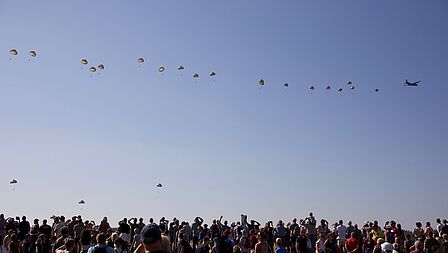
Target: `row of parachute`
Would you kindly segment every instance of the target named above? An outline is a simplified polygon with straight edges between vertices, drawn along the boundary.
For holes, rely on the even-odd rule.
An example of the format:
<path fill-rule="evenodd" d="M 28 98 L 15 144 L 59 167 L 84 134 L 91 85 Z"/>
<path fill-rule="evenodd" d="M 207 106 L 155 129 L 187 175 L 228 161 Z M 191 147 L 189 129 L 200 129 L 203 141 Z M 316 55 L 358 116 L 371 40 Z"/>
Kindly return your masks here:
<path fill-rule="evenodd" d="M 10 180 L 9 184 L 13 186 L 13 188 L 12 190 L 16 191 L 15 190 L 15 185 L 19 182 L 15 179 L 11 179 L 13 180 Z M 160 194 L 160 191 L 163 187 L 164 186 L 160 183 L 159 182 L 156 186 L 157 189 Z M 81 199 L 78 203 L 79 205 L 83 205 L 86 204 L 85 200 Z"/>
<path fill-rule="evenodd" d="M 96 66 L 91 66 L 87 69 L 91 72 L 94 73 L 98 71 L 102 71 L 105 69 L 105 65 L 101 63 L 102 64 L 94 65 Z M 85 58 L 84 58 L 80 60 L 80 63 L 84 66 L 89 65 L 89 60 Z M 27 53 L 33 58 L 37 57 L 37 52 L 34 50 L 32 50 Z M 12 49 L 9 51 L 12 56 L 16 56 L 18 55 L 18 51 L 16 49 Z M 146 60 L 142 57 L 138 57 L 137 60 L 138 64 L 143 64 Z M 163 66 L 158 67 L 158 72 L 163 73 L 167 69 Z M 180 65 L 177 68 L 178 71 L 182 71 L 185 69 L 184 66 Z M 212 77 L 216 76 L 216 72 L 213 71 L 209 73 L 209 76 Z M 199 73 L 194 73 L 192 78 L 198 78 L 200 77 Z"/>
<path fill-rule="evenodd" d="M 94 73 L 95 72 L 96 72 L 98 67 L 99 70 L 104 70 L 105 66 L 103 64 L 99 64 L 96 68 L 93 66 L 92 65 L 89 69 L 89 71 Z M 161 73 L 165 72 L 166 68 L 164 66 L 160 66 L 157 71 Z M 142 57 L 141 57 L 137 59 L 137 61 L 139 64 L 143 64 L 145 61 L 146 60 Z M 82 65 L 88 65 L 88 61 L 87 59 L 83 59 L 80 61 Z M 185 69 L 184 66 L 181 65 L 177 67 L 178 72 L 179 71 L 183 71 Z M 212 72 L 209 73 L 209 76 L 212 77 L 216 76 L 216 73 L 212 71 Z M 193 78 L 198 78 L 200 77 L 198 73 L 194 73 L 193 76 Z"/>
<path fill-rule="evenodd" d="M 348 81 L 346 84 L 348 85 L 348 89 L 351 90 L 355 90 L 355 86 L 354 86 L 352 81 Z M 260 79 L 258 82 L 258 83 L 260 87 L 261 88 L 265 86 L 265 82 L 264 79 Z M 312 92 L 316 90 L 316 86 L 310 84 L 309 89 Z M 332 90 L 332 87 L 329 85 L 328 84 L 325 88 L 326 91 L 328 91 Z M 283 85 L 283 87 L 287 88 L 289 87 L 289 83 L 285 82 Z M 341 92 L 345 89 L 341 88 L 338 88 L 337 91 L 339 92 Z M 375 92 L 379 92 L 379 89 L 377 88 L 374 89 Z"/>
<path fill-rule="evenodd" d="M 95 66 L 91 66 L 87 69 L 91 72 L 94 73 L 98 71 L 102 71 L 106 68 L 104 64 L 101 63 Z M 348 81 L 347 84 L 349 90 L 355 90 L 355 87 L 352 81 Z M 89 60 L 84 58 L 80 62 L 83 67 L 89 65 Z M 37 57 L 37 51 L 32 50 L 27 53 L 33 58 Z M 266 83 L 264 79 L 260 79 L 258 82 L 259 87 L 262 88 L 264 87 Z M 138 57 L 136 62 L 139 64 L 143 64 L 146 60 L 142 57 Z M 14 56 L 18 55 L 18 51 L 15 49 L 11 49 L 10 52 L 11 55 Z M 158 72 L 162 73 L 166 71 L 166 69 L 163 65 L 158 68 Z M 310 84 L 309 89 L 312 92 L 316 90 L 316 86 Z M 177 68 L 178 71 L 182 71 L 186 68 L 180 64 Z M 286 82 L 281 85 L 285 88 L 289 88 L 289 84 L 290 83 Z M 326 92 L 332 90 L 332 88 L 329 84 L 325 88 Z M 212 71 L 209 74 L 210 77 L 215 77 L 217 73 Z M 194 73 L 192 78 L 198 78 L 200 77 L 199 73 Z M 338 88 L 337 91 L 341 92 L 345 89 L 341 88 Z M 379 88 L 375 88 L 373 92 L 379 92 Z"/>

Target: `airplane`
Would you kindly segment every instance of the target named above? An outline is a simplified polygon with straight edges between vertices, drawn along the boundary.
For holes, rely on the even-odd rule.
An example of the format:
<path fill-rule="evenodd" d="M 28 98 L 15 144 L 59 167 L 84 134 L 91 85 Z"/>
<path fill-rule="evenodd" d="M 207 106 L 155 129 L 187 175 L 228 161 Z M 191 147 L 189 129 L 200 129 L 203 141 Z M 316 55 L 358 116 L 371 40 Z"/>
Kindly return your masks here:
<path fill-rule="evenodd" d="M 418 86 L 418 85 L 421 81 L 421 80 L 414 82 L 409 82 L 406 78 L 405 84 L 404 82 L 404 86 L 414 86 L 414 87 Z"/>

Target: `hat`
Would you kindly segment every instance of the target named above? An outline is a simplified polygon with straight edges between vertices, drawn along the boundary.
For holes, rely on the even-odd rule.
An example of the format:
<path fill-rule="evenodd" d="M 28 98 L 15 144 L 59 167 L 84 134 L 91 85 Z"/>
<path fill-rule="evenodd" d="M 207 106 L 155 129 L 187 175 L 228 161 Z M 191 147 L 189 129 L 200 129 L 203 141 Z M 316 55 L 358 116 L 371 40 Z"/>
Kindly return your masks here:
<path fill-rule="evenodd" d="M 149 224 L 145 226 L 144 226 L 141 232 L 141 236 L 144 243 L 151 244 L 161 239 L 161 233 L 160 229 L 157 225 L 153 224 Z"/>
<path fill-rule="evenodd" d="M 382 251 L 387 252 L 392 252 L 393 250 L 394 249 L 392 244 L 387 242 L 386 242 L 382 244 L 381 243 L 381 247 Z"/>

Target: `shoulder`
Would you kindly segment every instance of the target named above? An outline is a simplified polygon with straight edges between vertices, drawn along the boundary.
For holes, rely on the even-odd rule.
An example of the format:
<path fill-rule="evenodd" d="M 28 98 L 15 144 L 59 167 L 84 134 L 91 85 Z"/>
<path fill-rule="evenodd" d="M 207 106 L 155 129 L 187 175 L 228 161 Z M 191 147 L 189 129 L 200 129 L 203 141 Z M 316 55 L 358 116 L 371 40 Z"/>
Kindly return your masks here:
<path fill-rule="evenodd" d="M 97 246 L 93 246 L 89 247 L 89 248 L 87 252 L 88 253 L 92 253 L 96 247 Z"/>

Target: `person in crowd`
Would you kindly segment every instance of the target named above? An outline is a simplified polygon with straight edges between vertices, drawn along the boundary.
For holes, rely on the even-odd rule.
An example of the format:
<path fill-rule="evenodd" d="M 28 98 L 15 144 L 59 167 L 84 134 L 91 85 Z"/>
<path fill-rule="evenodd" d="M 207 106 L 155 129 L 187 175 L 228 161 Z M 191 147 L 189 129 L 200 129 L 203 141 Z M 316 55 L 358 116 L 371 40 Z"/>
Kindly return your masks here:
<path fill-rule="evenodd" d="M 199 227 L 203 224 L 204 220 L 200 217 L 196 217 L 192 225 L 193 243 L 193 250 L 196 251 L 197 244 L 199 243 Z"/>
<path fill-rule="evenodd" d="M 20 241 L 26 238 L 24 237 L 29 233 L 31 228 L 30 223 L 26 220 L 26 216 L 22 216 L 22 220 L 21 221 L 18 225 L 19 235 L 18 233 L 19 239 Z"/>
<path fill-rule="evenodd" d="M 360 244 L 356 237 L 354 232 L 353 231 L 350 235 L 350 236 L 345 242 L 345 252 L 348 253 L 357 253 L 359 249 Z"/>
<path fill-rule="evenodd" d="M 423 251 L 426 253 L 438 253 L 439 250 L 441 246 L 438 241 L 434 238 L 434 235 L 432 231 L 428 231 L 428 233 L 424 242 Z"/>
<path fill-rule="evenodd" d="M 334 237 L 334 235 L 333 233 L 329 233 L 325 241 L 325 253 L 337 253 L 337 243 Z"/>
<path fill-rule="evenodd" d="M 8 249 L 9 253 L 20 253 L 20 242 L 17 234 L 15 233 L 13 233 L 10 238 L 10 240 L 8 244 Z"/>
<path fill-rule="evenodd" d="M 278 237 L 275 242 L 276 243 L 276 247 L 274 252 L 277 253 L 288 253 L 288 252 L 283 244 L 282 239 L 279 237 Z"/>
<path fill-rule="evenodd" d="M 257 236 L 258 241 L 255 246 L 254 253 L 269 253 L 269 246 L 267 241 L 267 237 L 265 233 L 259 232 Z M 220 251 L 219 253 L 221 253 Z"/>
<path fill-rule="evenodd" d="M 70 237 L 71 238 L 66 238 L 63 245 L 56 250 L 56 253 L 75 253 L 75 240 Z M 68 231 L 68 228 L 67 229 Z"/>
<path fill-rule="evenodd" d="M 347 227 L 344 225 L 342 220 L 340 220 L 337 227 L 336 226 L 337 238 L 338 253 L 340 253 L 344 252 L 344 250 L 346 238 Z"/>
<path fill-rule="evenodd" d="M 6 220 L 3 213 L 1 214 L 0 215 L 0 237 L 3 238 L 5 237 L 6 233 L 5 228 L 6 224 Z"/>
<path fill-rule="evenodd" d="M 411 253 L 423 253 L 423 246 L 420 240 L 416 240 L 413 247 L 412 246 L 413 250 L 412 249 Z"/>
<path fill-rule="evenodd" d="M 69 230 L 67 226 L 65 226 L 60 229 L 60 236 L 56 239 L 55 243 L 54 243 L 52 248 L 53 248 L 52 252 L 55 253 L 56 253 L 56 250 L 65 244 L 65 240 L 69 237 Z"/>
<path fill-rule="evenodd" d="M 208 236 L 205 236 L 202 241 L 199 245 L 196 250 L 196 253 L 209 253 L 210 251 L 210 240 Z"/>
<path fill-rule="evenodd" d="M 36 253 L 50 253 L 51 251 L 51 245 L 50 241 L 45 234 L 43 234 L 43 233 L 39 235 L 37 240 L 36 241 L 35 245 L 36 251 Z"/>
<path fill-rule="evenodd" d="M 310 241 L 307 235 L 306 230 L 307 229 L 301 229 L 300 232 L 300 234 L 296 241 L 296 248 L 297 252 L 295 253 L 307 253 L 309 248 L 310 248 Z"/>
<path fill-rule="evenodd" d="M 101 233 L 102 233 L 106 234 L 108 229 L 110 229 L 110 226 L 108 222 L 108 218 L 107 217 L 103 217 L 103 218 L 99 226 L 98 232 Z"/>
<path fill-rule="evenodd" d="M 364 235 L 366 236 L 366 237 L 363 242 L 363 253 L 373 253 L 374 247 L 375 249 L 376 242 L 372 239 L 372 235 L 368 233 Z"/>
<path fill-rule="evenodd" d="M 324 235 L 325 234 L 319 234 L 318 236 L 318 240 L 316 241 L 315 248 L 315 253 L 326 253 L 325 244 L 326 239 Z"/>
<path fill-rule="evenodd" d="M 421 222 L 417 222 L 416 225 L 416 226 L 413 231 L 413 234 L 414 238 L 419 239 L 419 238 L 423 238 L 425 233 L 424 228 L 423 230 Z"/>
<path fill-rule="evenodd" d="M 127 253 L 126 247 L 126 243 L 125 242 L 122 238 L 119 238 L 115 239 L 115 240 L 113 244 L 114 244 L 114 249 L 115 253 Z"/>
<path fill-rule="evenodd" d="M 93 246 L 89 248 L 87 253 L 115 253 L 114 249 L 113 248 L 106 245 L 106 241 L 107 239 L 106 234 L 102 233 L 99 233 L 96 237 L 96 245 Z"/>

